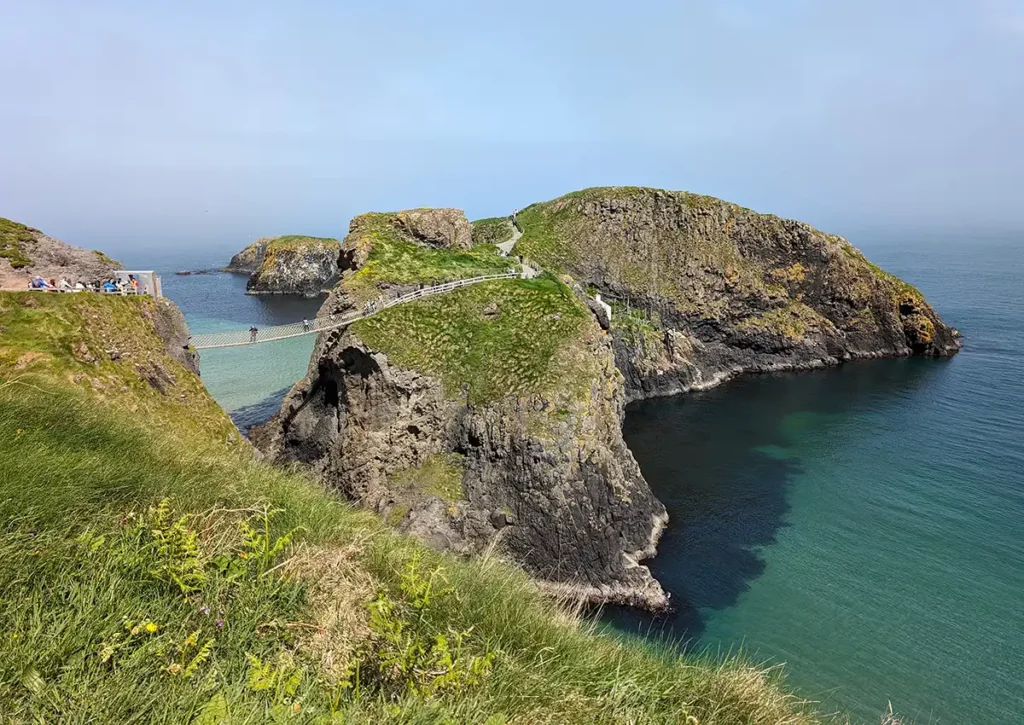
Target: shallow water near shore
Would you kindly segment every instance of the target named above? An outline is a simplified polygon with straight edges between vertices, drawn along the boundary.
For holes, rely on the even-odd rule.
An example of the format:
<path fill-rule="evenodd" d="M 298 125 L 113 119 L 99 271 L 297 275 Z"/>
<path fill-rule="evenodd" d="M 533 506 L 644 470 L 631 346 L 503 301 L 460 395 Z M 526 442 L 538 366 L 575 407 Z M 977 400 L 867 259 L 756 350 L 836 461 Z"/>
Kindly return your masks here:
<path fill-rule="evenodd" d="M 610 610 L 605 619 L 621 631 L 648 633 L 689 641 L 691 647 L 728 651 L 742 647 L 757 660 L 785 664 L 791 685 L 827 710 L 848 712 L 858 721 L 875 722 L 888 703 L 920 723 L 970 723 L 992 725 L 1024 721 L 1024 240 L 875 243 L 854 239 L 872 260 L 918 286 L 945 319 L 965 333 L 965 349 L 952 360 L 888 360 L 857 362 L 834 370 L 740 378 L 708 392 L 630 405 L 623 432 L 647 479 L 673 517 L 650 568 L 672 594 L 678 613 L 661 620 Z M 202 371 L 207 387 L 243 429 L 274 414 L 286 390 L 305 373 L 313 343 L 311 336 L 249 347 L 203 352 Z M 245 277 L 221 274 L 179 277 L 163 272 L 165 292 L 181 306 L 194 333 L 289 322 L 314 314 L 322 300 L 244 296 Z"/>

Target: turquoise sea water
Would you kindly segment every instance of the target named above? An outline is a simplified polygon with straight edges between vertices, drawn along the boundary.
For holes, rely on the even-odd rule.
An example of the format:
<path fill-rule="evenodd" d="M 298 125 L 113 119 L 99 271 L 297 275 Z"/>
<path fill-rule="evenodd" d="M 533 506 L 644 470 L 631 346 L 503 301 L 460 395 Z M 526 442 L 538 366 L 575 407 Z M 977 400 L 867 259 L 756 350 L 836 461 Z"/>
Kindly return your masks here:
<path fill-rule="evenodd" d="M 615 612 L 614 623 L 632 631 L 654 631 L 718 651 L 742 647 L 756 659 L 783 663 L 802 695 L 872 723 L 888 704 L 917 722 L 999 724 L 1024 721 L 1024 245 L 965 242 L 964 246 L 866 249 L 875 262 L 917 284 L 949 323 L 961 328 L 966 348 L 953 360 L 870 361 L 821 372 L 744 378 L 704 394 L 641 403 L 629 408 L 624 435 L 656 494 L 665 502 L 673 521 L 650 568 L 675 597 L 678 614 L 659 622 Z"/>
<path fill-rule="evenodd" d="M 265 420 L 276 411 L 283 396 L 294 383 L 305 375 L 315 338 L 311 335 L 244 347 L 201 350 L 201 373 L 208 391 L 231 415 L 241 429 Z M 206 275 L 179 276 L 167 271 L 161 273 L 164 293 L 182 308 L 192 334 L 247 329 L 250 325 L 263 326 L 295 322 L 315 316 L 324 298 L 305 299 L 288 296 L 245 296 L 246 276 L 221 273 Z"/>
<path fill-rule="evenodd" d="M 946 243 L 861 244 L 870 259 L 919 286 L 945 319 L 965 333 L 965 349 L 953 360 L 870 361 L 821 372 L 744 378 L 702 394 L 636 404 L 628 411 L 624 433 L 648 480 L 673 518 L 651 567 L 676 601 L 676 615 L 656 621 L 621 612 L 609 617 L 621 629 L 662 634 L 715 650 L 743 649 L 759 660 L 785 664 L 791 681 L 803 695 L 872 723 L 888 704 L 923 723 L 1024 724 L 1024 240 L 998 242 L 961 239 Z M 304 374 L 313 339 L 300 338 L 253 347 L 203 353 L 203 375 L 210 392 L 244 425 L 274 413 L 283 391 Z M 228 276 L 177 277 L 164 273 L 165 292 L 182 306 L 194 332 L 290 321 L 312 314 L 320 302 L 243 296 L 245 278 Z"/>

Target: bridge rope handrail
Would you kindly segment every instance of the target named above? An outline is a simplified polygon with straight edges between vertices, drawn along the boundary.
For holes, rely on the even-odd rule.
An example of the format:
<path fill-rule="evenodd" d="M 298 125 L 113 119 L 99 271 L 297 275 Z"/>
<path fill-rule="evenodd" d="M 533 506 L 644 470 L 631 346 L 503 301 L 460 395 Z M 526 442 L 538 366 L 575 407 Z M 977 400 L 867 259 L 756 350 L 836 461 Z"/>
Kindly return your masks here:
<path fill-rule="evenodd" d="M 240 330 L 190 335 L 190 345 L 196 349 L 210 349 L 251 345 L 318 333 L 347 326 L 359 320 L 373 316 L 393 306 L 452 291 L 459 288 L 490 281 L 518 278 L 532 276 L 525 269 L 450 281 L 422 288 L 403 294 L 392 296 L 382 295 L 365 303 L 362 310 L 351 312 L 340 317 L 333 314 L 320 316 L 300 322 L 261 328 L 254 335 L 248 330 Z"/>

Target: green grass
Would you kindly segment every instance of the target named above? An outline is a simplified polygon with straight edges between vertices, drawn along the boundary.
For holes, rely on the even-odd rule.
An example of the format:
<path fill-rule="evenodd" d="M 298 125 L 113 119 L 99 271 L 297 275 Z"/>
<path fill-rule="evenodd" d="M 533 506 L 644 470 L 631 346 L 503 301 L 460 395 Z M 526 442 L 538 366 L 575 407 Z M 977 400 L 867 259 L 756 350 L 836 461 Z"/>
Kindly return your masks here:
<path fill-rule="evenodd" d="M 215 434 L 223 441 L 239 438 L 237 432 L 226 415 L 207 394 L 202 382 L 163 352 L 163 344 L 146 317 L 152 317 L 158 302 L 148 297 L 127 297 L 87 294 L 65 295 L 42 295 L 28 292 L 0 293 L 0 368 L 12 375 L 43 375 L 89 388 L 99 406 L 110 407 L 123 415 L 142 417 L 154 425 L 176 428 L 181 437 L 207 440 Z M 165 382 L 163 392 L 147 380 Z"/>
<path fill-rule="evenodd" d="M 355 243 L 369 246 L 369 255 L 366 262 L 353 277 L 344 281 L 345 289 L 358 301 L 374 298 L 382 288 L 394 285 L 435 284 L 453 280 L 506 272 L 512 267 L 508 259 L 500 257 L 498 250 L 490 244 L 477 245 L 468 250 L 437 248 L 417 243 L 404 237 L 393 225 L 394 214 L 380 213 L 363 215 L 357 219 L 363 238 Z"/>
<path fill-rule="evenodd" d="M 473 240 L 474 245 L 481 244 L 496 245 L 507 241 L 513 237 L 513 227 L 508 217 L 488 218 L 472 222 Z"/>
<path fill-rule="evenodd" d="M 385 352 L 394 364 L 440 377 L 449 396 L 462 395 L 467 384 L 470 402 L 485 403 L 511 396 L 542 394 L 589 385 L 590 376 L 568 367 L 567 359 L 558 353 L 578 342 L 589 313 L 566 286 L 554 279 L 544 277 L 532 280 L 509 280 L 479 284 L 418 302 L 399 305 L 373 317 L 357 322 L 352 329 L 373 348 Z"/>
<path fill-rule="evenodd" d="M 578 258 L 578 254 L 559 231 L 559 223 L 573 220 L 575 212 L 568 207 L 554 211 L 549 210 L 548 204 L 534 204 L 520 211 L 517 217 L 524 234 L 517 243 L 515 251 L 553 270 L 564 271 L 571 268 Z"/>
<path fill-rule="evenodd" d="M 340 246 L 340 242 L 334 238 L 324 238 L 301 235 L 284 235 L 272 239 L 269 243 L 267 248 L 268 252 L 272 250 L 297 249 L 301 249 L 311 244 L 327 244 L 332 243 Z"/>
<path fill-rule="evenodd" d="M 36 231 L 24 225 L 5 218 L 0 218 L 0 258 L 6 258 L 15 269 L 31 265 L 31 259 L 25 254 L 24 244 L 33 241 Z"/>
<path fill-rule="evenodd" d="M 145 309 L 124 298 L 107 308 L 80 299 L 34 308 L 25 293 L 0 297 L 3 351 L 0 357 L 0 705 L 6 722 L 117 723 L 323 723 L 671 723 L 792 725 L 819 722 L 779 684 L 779 671 L 754 668 L 742 660 L 677 655 L 672 649 L 604 636 L 592 625 L 543 596 L 522 572 L 487 557 L 464 561 L 430 551 L 385 529 L 375 516 L 351 508 L 305 476 L 260 463 L 243 447 L 227 445 L 219 419 L 189 416 L 183 410 L 204 410 L 213 403 L 199 390 L 184 408 L 176 396 L 199 382 L 179 376 L 172 395 L 151 391 L 132 363 L 87 361 L 74 351 L 81 341 L 120 345 L 138 339 L 129 356 L 171 367 L 143 316 Z M 93 379 L 121 387 L 95 388 Z"/>

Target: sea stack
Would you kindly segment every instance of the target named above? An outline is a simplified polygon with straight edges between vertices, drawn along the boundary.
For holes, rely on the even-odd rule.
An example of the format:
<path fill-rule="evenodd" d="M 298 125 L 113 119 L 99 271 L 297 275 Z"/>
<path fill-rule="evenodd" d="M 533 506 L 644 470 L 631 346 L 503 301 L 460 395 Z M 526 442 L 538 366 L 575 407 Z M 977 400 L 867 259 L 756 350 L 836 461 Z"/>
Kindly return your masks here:
<path fill-rule="evenodd" d="M 338 240 L 331 238 L 321 238 L 298 235 L 262 238 L 251 244 L 233 257 L 225 271 L 250 275 L 247 285 L 247 294 L 285 294 L 312 297 L 329 292 L 338 281 L 340 246 Z"/>

